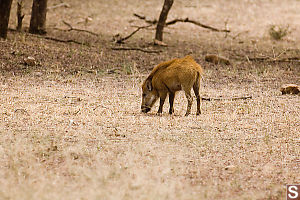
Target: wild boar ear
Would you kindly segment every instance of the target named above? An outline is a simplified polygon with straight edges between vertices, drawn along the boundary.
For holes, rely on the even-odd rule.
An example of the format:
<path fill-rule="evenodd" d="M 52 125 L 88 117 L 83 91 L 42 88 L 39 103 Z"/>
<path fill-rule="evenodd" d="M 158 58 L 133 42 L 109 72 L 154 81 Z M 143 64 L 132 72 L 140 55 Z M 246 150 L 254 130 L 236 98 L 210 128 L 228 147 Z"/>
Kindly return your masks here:
<path fill-rule="evenodd" d="M 147 89 L 150 91 L 152 91 L 153 87 L 152 86 L 152 80 L 150 79 L 148 79 L 146 83 Z"/>

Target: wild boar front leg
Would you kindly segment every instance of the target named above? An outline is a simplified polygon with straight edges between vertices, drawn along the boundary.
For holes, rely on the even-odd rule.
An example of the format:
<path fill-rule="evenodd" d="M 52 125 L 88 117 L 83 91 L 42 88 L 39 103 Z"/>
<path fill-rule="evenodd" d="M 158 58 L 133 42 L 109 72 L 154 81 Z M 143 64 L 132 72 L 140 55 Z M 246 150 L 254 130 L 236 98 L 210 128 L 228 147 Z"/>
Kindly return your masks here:
<path fill-rule="evenodd" d="M 163 92 L 159 94 L 160 98 L 160 103 L 159 107 L 158 114 L 161 114 L 163 110 L 163 106 L 167 95 L 167 93 Z"/>
<path fill-rule="evenodd" d="M 173 104 L 174 104 L 175 93 L 171 92 L 169 94 L 169 102 L 170 106 L 169 110 L 169 114 L 173 114 L 174 112 Z"/>

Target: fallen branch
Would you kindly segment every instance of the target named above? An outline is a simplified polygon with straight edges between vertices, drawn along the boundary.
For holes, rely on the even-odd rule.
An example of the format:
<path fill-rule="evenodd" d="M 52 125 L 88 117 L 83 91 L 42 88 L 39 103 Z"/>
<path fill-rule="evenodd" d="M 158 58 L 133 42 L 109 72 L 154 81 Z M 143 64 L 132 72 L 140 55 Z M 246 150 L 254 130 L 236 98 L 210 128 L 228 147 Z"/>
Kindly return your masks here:
<path fill-rule="evenodd" d="M 250 57 L 246 56 L 247 61 L 261 61 L 270 60 L 270 58 L 268 57 Z"/>
<path fill-rule="evenodd" d="M 115 50 L 134 50 L 141 51 L 147 53 L 159 53 L 163 51 L 150 50 L 134 47 L 130 48 L 132 47 L 113 47 L 110 49 Z"/>
<path fill-rule="evenodd" d="M 252 96 L 244 96 L 242 97 L 225 98 L 217 98 L 205 97 L 201 97 L 202 100 L 207 101 L 213 101 L 228 100 L 233 100 L 231 101 L 236 100 L 241 100 L 252 99 Z"/>
<path fill-rule="evenodd" d="M 84 32 L 97 36 L 99 36 L 99 34 L 93 32 L 83 29 L 73 28 L 71 24 L 66 22 L 66 21 L 63 20 L 62 22 L 69 27 L 69 29 L 65 31 L 73 31 Z M 59 30 L 61 30 L 60 28 Z"/>
<path fill-rule="evenodd" d="M 53 6 L 48 7 L 47 10 L 56 9 L 54 8 L 64 7 L 68 8 L 71 6 L 68 4 L 63 2 L 63 3 L 58 4 Z"/>
<path fill-rule="evenodd" d="M 220 32 L 230 32 L 230 30 L 224 29 L 220 29 L 212 27 L 208 25 L 206 25 L 194 20 L 190 20 L 189 18 L 184 18 L 186 19 L 175 19 L 170 21 L 166 23 L 166 26 L 176 24 L 174 23 L 180 22 L 184 22 L 191 23 L 204 28 L 209 29 L 213 31 Z"/>
<path fill-rule="evenodd" d="M 131 37 L 140 30 L 143 29 L 151 27 L 153 25 L 150 25 L 146 26 L 136 27 L 138 28 L 127 36 L 122 38 L 118 33 L 114 38 L 115 43 L 119 43 L 119 44 L 124 42 L 126 40 L 130 38 Z"/>
<path fill-rule="evenodd" d="M 89 46 L 88 44 L 77 41 L 71 39 L 67 40 L 64 40 L 60 39 L 47 36 L 43 37 L 38 37 L 40 38 L 44 38 L 45 39 L 54 41 L 64 43 L 73 43 L 82 45 Z"/>
<path fill-rule="evenodd" d="M 165 26 L 173 25 L 174 24 L 178 22 L 183 22 L 190 23 L 194 24 L 203 28 L 209 29 L 213 31 L 220 32 L 230 32 L 230 30 L 226 29 L 220 29 L 207 25 L 206 25 L 194 20 L 190 20 L 189 18 L 184 18 L 186 19 L 175 19 L 168 22 L 166 22 Z M 137 15 L 139 14 L 134 13 L 133 15 L 138 18 L 145 21 L 147 23 L 153 25 L 157 24 L 157 20 L 147 20 L 145 16 Z"/>
<path fill-rule="evenodd" d="M 279 58 L 281 59 L 275 58 L 275 59 L 268 57 L 246 57 L 248 61 L 259 61 L 274 62 L 290 62 L 292 61 L 296 62 L 300 62 L 300 57 L 293 57 Z"/>
<path fill-rule="evenodd" d="M 57 38 L 55 38 L 47 36 L 42 36 L 35 34 L 27 33 L 28 35 L 43 39 L 51 40 L 56 42 L 67 43 L 72 43 L 88 46 L 88 47 L 93 46 L 88 43 L 85 43 L 81 42 L 71 39 L 65 40 Z M 9 28 L 8 30 L 11 31 L 16 32 L 14 31 L 18 31 L 17 30 Z"/>
<path fill-rule="evenodd" d="M 283 58 L 275 60 L 275 62 L 290 62 L 291 61 L 300 62 L 300 57 L 286 57 L 288 58 Z"/>

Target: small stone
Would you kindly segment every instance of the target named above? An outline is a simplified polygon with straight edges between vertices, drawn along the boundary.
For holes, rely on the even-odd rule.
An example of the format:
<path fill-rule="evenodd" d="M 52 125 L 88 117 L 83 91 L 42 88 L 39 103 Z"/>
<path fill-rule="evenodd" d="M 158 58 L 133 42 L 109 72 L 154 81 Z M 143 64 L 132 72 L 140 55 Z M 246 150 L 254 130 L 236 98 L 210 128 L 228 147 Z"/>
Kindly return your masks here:
<path fill-rule="evenodd" d="M 34 75 L 40 77 L 44 74 L 41 72 L 35 72 Z"/>
<path fill-rule="evenodd" d="M 300 92 L 300 87 L 298 85 L 294 84 L 285 84 L 287 85 L 283 85 L 280 89 L 280 90 L 282 93 L 282 95 L 287 94 L 299 94 Z"/>
<path fill-rule="evenodd" d="M 35 66 L 36 64 L 35 58 L 28 56 L 30 57 L 24 58 L 24 60 L 25 64 L 31 66 Z"/>
<path fill-rule="evenodd" d="M 234 165 L 229 165 L 225 167 L 225 170 L 231 172 L 232 172 L 236 171 L 237 167 Z"/>

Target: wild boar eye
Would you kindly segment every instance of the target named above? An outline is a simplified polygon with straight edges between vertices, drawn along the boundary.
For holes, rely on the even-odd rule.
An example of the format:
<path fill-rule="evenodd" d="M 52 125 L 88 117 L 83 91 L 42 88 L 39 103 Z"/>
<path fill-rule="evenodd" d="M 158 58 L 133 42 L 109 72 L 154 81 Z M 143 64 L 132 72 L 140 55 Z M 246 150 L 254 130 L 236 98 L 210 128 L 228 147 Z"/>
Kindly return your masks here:
<path fill-rule="evenodd" d="M 145 92 L 143 95 L 142 93 L 142 97 L 145 97 L 146 96 Z"/>

